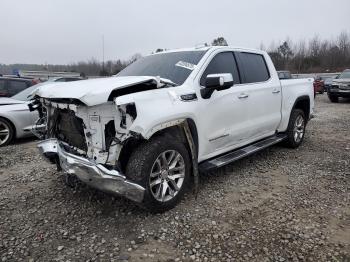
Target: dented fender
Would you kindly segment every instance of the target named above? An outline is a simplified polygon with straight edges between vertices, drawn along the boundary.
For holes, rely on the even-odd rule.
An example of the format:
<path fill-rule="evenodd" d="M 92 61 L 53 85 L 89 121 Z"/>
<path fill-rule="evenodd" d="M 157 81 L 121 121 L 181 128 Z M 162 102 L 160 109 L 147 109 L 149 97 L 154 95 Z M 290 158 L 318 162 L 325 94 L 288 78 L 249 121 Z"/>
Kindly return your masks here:
<path fill-rule="evenodd" d="M 170 88 L 166 91 L 163 89 L 152 90 L 151 92 L 135 93 L 115 98 L 114 102 L 119 111 L 124 111 L 125 114 L 133 120 L 127 123 L 129 123 L 128 130 L 141 135 L 143 138 L 148 139 L 155 133 L 167 127 L 178 125 L 188 118 L 192 119 L 196 124 L 196 116 L 192 113 L 196 111 L 192 108 L 197 106 L 197 101 L 189 103 L 181 100 L 180 97 L 184 92 L 179 86 L 175 88 Z M 130 115 L 126 114 L 126 105 L 131 105 L 135 106 L 137 116 L 133 119 Z"/>

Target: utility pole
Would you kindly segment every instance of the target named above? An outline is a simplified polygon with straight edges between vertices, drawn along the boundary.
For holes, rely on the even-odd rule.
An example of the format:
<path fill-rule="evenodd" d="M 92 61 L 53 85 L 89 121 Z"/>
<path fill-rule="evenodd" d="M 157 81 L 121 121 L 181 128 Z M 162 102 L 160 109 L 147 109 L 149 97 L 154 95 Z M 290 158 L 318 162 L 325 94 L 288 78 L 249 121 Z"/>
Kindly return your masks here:
<path fill-rule="evenodd" d="M 102 72 L 104 73 L 105 72 L 104 63 L 104 35 L 102 35 L 102 53 L 103 57 Z"/>

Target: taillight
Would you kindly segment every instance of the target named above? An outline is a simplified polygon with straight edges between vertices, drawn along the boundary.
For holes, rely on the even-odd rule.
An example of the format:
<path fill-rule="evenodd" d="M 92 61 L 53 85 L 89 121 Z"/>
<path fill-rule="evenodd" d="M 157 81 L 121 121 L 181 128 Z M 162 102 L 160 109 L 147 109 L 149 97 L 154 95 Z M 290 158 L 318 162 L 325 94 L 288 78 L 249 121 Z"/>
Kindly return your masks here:
<path fill-rule="evenodd" d="M 32 79 L 32 84 L 34 85 L 39 83 L 40 82 L 39 79 Z"/>

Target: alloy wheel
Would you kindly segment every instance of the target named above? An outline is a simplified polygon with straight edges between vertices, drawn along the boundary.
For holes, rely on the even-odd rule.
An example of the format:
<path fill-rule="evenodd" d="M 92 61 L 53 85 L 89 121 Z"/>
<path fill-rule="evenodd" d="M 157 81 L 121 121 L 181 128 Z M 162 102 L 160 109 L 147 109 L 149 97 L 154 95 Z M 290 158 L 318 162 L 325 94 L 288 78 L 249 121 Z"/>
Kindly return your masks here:
<path fill-rule="evenodd" d="M 184 180 L 185 176 L 185 163 L 183 158 L 180 153 L 175 150 L 167 150 L 159 155 L 155 161 L 152 166 L 151 173 L 149 179 L 149 185 L 153 196 L 157 201 L 164 202 L 168 201 L 174 198 L 178 193 L 183 185 Z"/>
<path fill-rule="evenodd" d="M 294 139 L 296 143 L 299 143 L 302 139 L 304 135 L 305 129 L 305 123 L 304 119 L 302 115 L 298 115 L 298 116 L 295 121 L 294 130 L 293 128 L 294 135 Z"/>
<path fill-rule="evenodd" d="M 0 146 L 6 143 L 10 138 L 10 128 L 7 123 L 1 120 L 0 121 Z"/>

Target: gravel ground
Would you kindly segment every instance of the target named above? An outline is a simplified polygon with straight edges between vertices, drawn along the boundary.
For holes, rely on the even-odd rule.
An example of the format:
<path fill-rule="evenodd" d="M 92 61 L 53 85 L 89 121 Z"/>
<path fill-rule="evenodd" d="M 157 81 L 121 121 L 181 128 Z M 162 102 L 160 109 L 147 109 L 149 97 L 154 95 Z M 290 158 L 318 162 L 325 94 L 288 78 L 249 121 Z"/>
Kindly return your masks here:
<path fill-rule="evenodd" d="M 190 191 L 176 208 L 164 214 L 152 215 L 139 208 L 129 201 L 111 196 L 80 185 L 75 188 L 69 188 L 64 184 L 62 175 L 44 161 L 36 150 L 34 141 L 26 141 L 0 149 L 0 261 L 192 261 L 350 261 L 350 101 L 343 101 L 338 104 L 331 104 L 325 95 L 319 95 L 316 102 L 316 118 L 309 123 L 305 140 L 302 146 L 295 150 L 276 146 L 237 162 L 213 173 L 201 176 L 198 199 Z"/>

